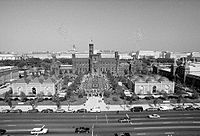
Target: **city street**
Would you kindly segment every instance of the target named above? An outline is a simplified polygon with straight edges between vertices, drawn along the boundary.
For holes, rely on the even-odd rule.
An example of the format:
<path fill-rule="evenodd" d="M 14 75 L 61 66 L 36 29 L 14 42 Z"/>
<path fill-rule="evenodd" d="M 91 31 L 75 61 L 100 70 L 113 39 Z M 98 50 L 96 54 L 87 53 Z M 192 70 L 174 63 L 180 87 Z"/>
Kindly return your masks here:
<path fill-rule="evenodd" d="M 50 130 L 45 136 L 62 136 L 85 135 L 104 136 L 114 136 L 114 133 L 128 132 L 132 135 L 140 135 L 155 136 L 153 135 L 161 136 L 159 135 L 168 136 L 195 136 L 199 135 L 200 131 L 200 111 L 172 111 L 160 112 L 162 111 L 154 112 L 147 112 L 137 113 L 120 111 L 118 115 L 116 112 L 87 113 L 34 113 L 5 113 L 1 113 L 0 118 L 0 128 L 7 129 L 7 134 L 17 136 L 25 136 L 29 135 L 32 128 L 36 127 L 40 127 L 43 125 Z M 81 127 L 81 126 L 90 128 L 90 134 L 77 134 L 74 132 L 76 127 Z M 131 117 L 131 123 L 118 123 L 118 119 L 127 116 Z M 147 118 L 147 115 L 155 113 L 161 115 L 160 119 L 151 119 Z"/>

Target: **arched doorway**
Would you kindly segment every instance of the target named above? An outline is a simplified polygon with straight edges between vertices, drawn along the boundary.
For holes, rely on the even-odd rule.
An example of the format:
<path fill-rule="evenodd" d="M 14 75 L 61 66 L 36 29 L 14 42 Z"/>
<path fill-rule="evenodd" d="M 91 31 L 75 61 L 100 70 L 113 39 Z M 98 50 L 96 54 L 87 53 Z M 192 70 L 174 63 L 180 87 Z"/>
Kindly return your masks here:
<path fill-rule="evenodd" d="M 153 86 L 153 91 L 152 92 L 153 94 L 157 92 L 156 88 L 157 90 L 157 87 L 155 86 Z"/>
<path fill-rule="evenodd" d="M 36 95 L 36 88 L 34 86 L 32 89 L 32 93 Z"/>

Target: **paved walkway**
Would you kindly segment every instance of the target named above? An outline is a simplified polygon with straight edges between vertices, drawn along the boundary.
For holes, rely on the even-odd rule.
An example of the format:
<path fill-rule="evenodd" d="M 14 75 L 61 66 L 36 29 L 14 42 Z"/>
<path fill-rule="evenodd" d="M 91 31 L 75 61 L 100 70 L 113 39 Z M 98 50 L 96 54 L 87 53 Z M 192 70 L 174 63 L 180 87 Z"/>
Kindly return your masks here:
<path fill-rule="evenodd" d="M 107 105 L 103 100 L 101 97 L 89 97 L 85 104 L 79 105 L 71 105 L 70 107 L 67 105 L 61 105 L 61 108 L 66 110 L 67 111 L 69 110 L 67 109 L 75 110 L 75 111 L 82 108 L 86 108 L 88 111 L 93 108 L 98 107 L 100 107 L 101 111 L 118 111 L 131 110 L 129 109 L 135 106 L 142 106 L 144 110 L 151 107 L 156 107 L 152 104 L 141 104 L 123 105 Z M 53 109 L 55 111 L 57 109 L 56 105 L 40 105 L 36 107 L 36 108 L 40 111 L 44 109 L 49 108 Z M 22 109 L 22 111 L 27 111 L 33 108 L 29 105 L 18 105 L 13 108 L 15 109 Z M 180 105 L 178 104 L 160 104 L 160 106 L 166 106 L 170 109 L 171 109 L 175 106 Z M 185 107 L 189 105 L 193 105 L 195 107 L 200 107 L 200 103 L 185 103 L 184 105 Z M 0 112 L 5 109 L 10 109 L 10 107 L 8 106 L 0 106 Z"/>

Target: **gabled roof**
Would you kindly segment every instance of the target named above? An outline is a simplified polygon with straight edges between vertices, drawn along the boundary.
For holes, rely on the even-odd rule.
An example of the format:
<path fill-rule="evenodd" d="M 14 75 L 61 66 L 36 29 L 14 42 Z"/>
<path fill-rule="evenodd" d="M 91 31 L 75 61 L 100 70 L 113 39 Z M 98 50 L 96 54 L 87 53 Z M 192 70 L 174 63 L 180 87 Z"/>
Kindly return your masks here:
<path fill-rule="evenodd" d="M 49 76 L 47 80 L 44 80 L 43 84 L 44 83 L 54 83 L 50 77 Z"/>
<path fill-rule="evenodd" d="M 31 81 L 28 83 L 41 83 L 41 82 L 37 76 L 36 78 L 35 78 Z"/>
<path fill-rule="evenodd" d="M 24 78 L 22 78 L 18 80 L 14 83 L 28 83 L 28 80 Z"/>

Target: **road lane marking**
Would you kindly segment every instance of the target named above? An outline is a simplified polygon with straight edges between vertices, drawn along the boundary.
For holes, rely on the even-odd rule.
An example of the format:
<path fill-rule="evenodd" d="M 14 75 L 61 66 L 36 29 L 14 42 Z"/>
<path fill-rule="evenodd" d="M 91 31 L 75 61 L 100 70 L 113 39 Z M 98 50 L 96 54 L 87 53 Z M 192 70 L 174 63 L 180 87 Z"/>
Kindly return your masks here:
<path fill-rule="evenodd" d="M 8 129 L 7 132 L 16 132 L 27 131 L 31 131 L 31 129 Z"/>
<path fill-rule="evenodd" d="M 200 123 L 200 121 L 194 121 L 191 123 Z"/>
<path fill-rule="evenodd" d="M 1 120 L 4 122 L 11 122 L 13 120 Z"/>
<path fill-rule="evenodd" d="M 170 133 L 170 135 L 175 133 L 173 132 L 166 132 L 163 134 L 165 134 L 169 135 Z"/>
<path fill-rule="evenodd" d="M 40 125 L 38 126 L 43 125 L 45 124 L 43 124 L 33 124 L 36 125 Z"/>
<path fill-rule="evenodd" d="M 146 135 L 146 133 L 138 133 L 135 135 Z"/>
<path fill-rule="evenodd" d="M 169 124 L 173 122 L 171 122 L 162 122 L 162 124 Z"/>
<path fill-rule="evenodd" d="M 190 114 L 184 113 L 183 115 L 192 115 Z"/>
<path fill-rule="evenodd" d="M 188 119 L 193 119 L 195 117 L 184 117 Z"/>
<path fill-rule="evenodd" d="M 184 128 L 200 128 L 200 126 L 167 126 L 169 127 L 164 126 L 161 126 L 157 127 L 136 127 L 135 129 L 139 130 L 146 129 L 171 129 Z"/>
<path fill-rule="evenodd" d="M 42 121 L 40 120 L 32 120 L 35 122 Z"/>
<path fill-rule="evenodd" d="M 142 125 L 147 124 L 145 125 L 152 124 L 172 124 L 181 123 L 182 124 L 193 123 L 197 124 L 200 123 L 200 121 L 172 121 L 168 122 L 170 121 L 165 122 L 157 121 L 155 122 L 137 122 L 139 123 L 134 122 L 130 122 L 131 125 Z"/>
<path fill-rule="evenodd" d="M 11 125 L 6 125 L 9 126 L 17 126 L 15 125 L 9 124 Z"/>

